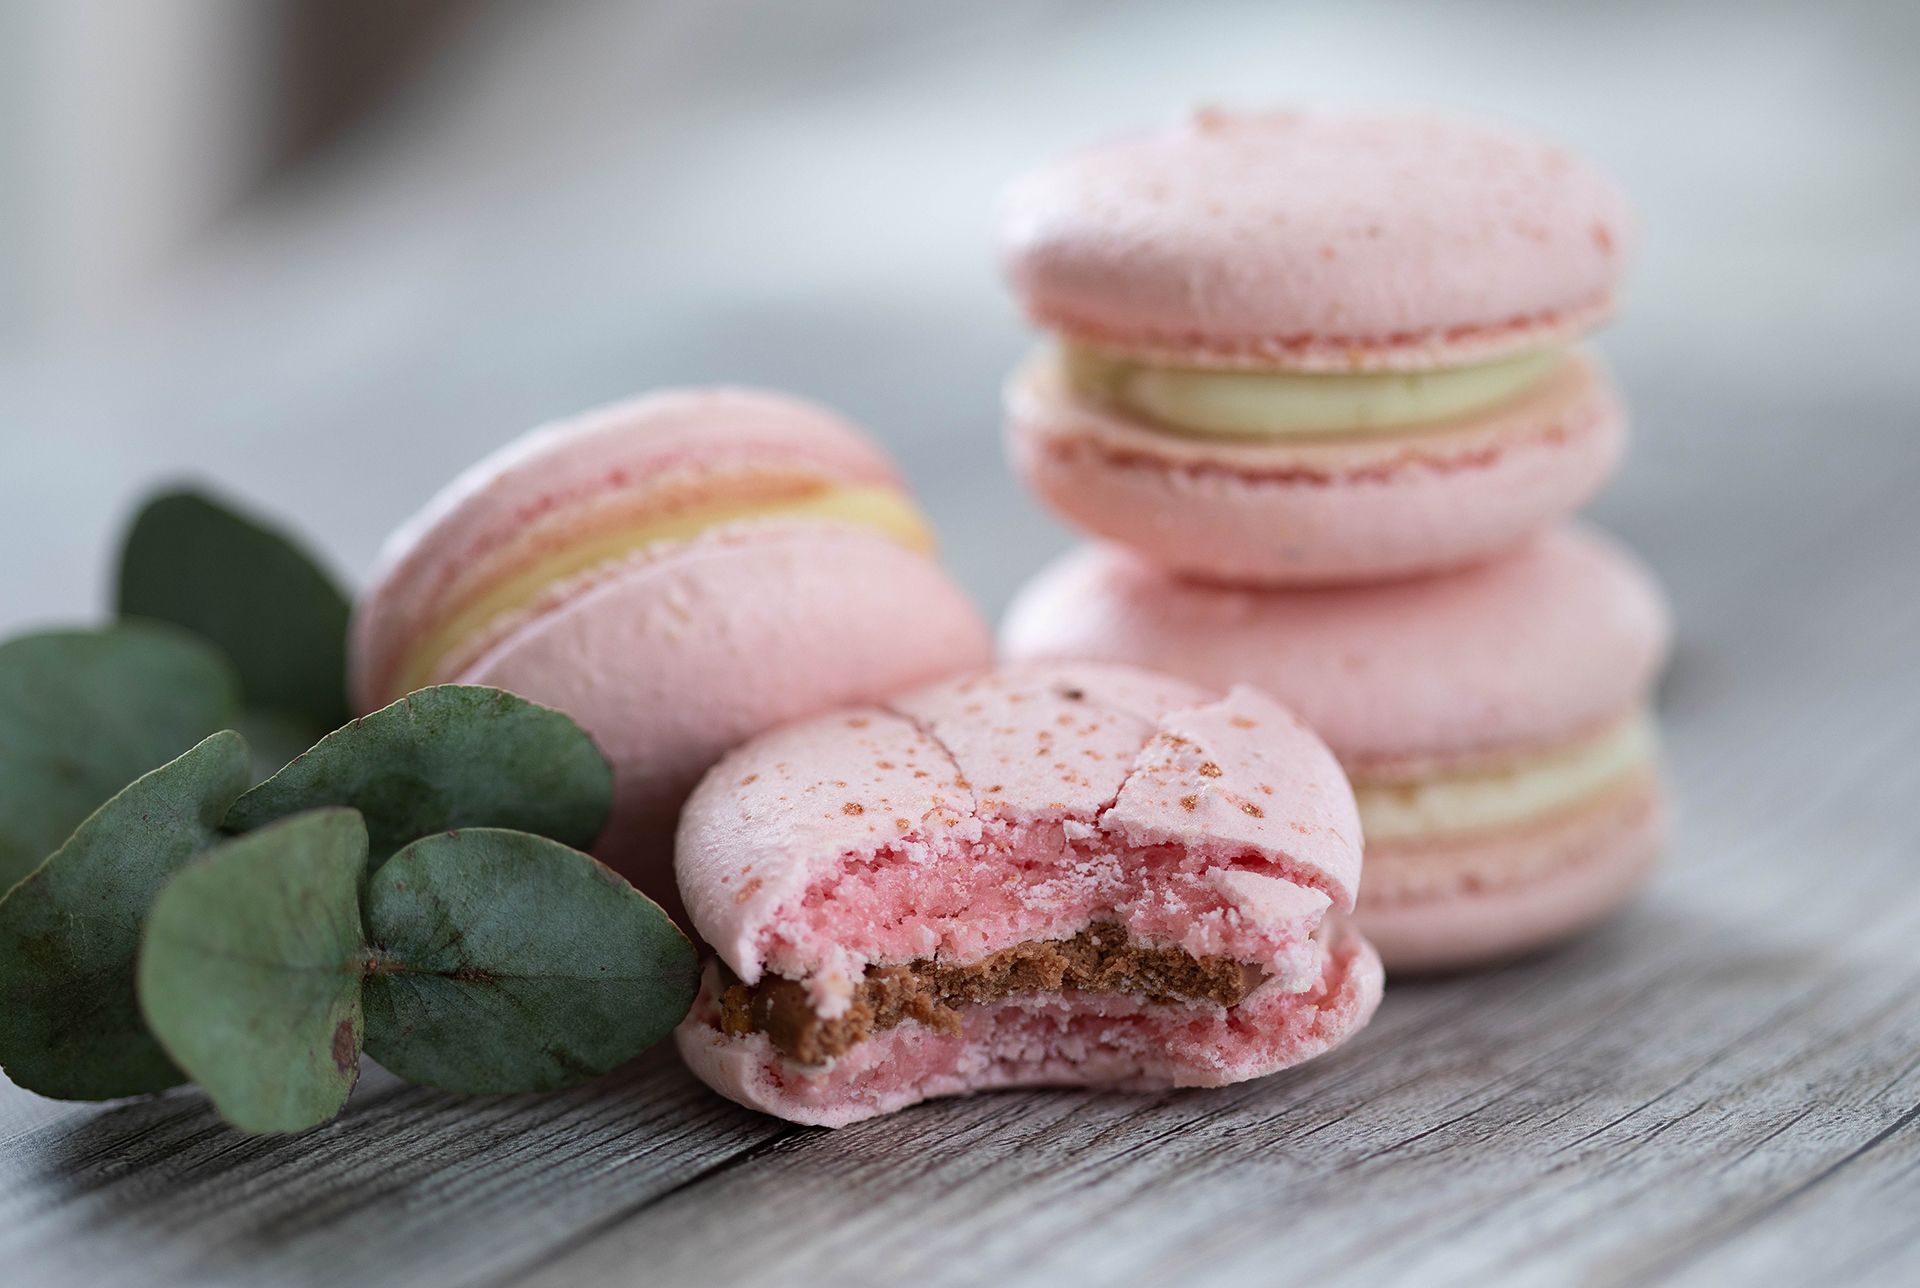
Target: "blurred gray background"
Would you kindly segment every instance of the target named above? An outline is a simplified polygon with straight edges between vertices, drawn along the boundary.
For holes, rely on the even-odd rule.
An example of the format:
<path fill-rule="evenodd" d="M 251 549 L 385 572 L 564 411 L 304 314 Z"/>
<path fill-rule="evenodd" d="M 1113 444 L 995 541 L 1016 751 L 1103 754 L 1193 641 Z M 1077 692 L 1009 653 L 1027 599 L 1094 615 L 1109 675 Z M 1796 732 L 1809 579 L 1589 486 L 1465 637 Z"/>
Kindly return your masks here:
<path fill-rule="evenodd" d="M 1747 541 L 1739 529 L 1678 540 L 1701 490 L 1738 492 L 1756 524 L 1816 528 L 1850 508 L 1860 450 L 1905 452 L 1883 474 L 1895 479 L 1920 460 L 1920 328 L 1909 300 L 1920 279 L 1920 5 L 1888 3 L 939 3 L 934 0 L 590 0 L 542 5 L 455 0 L 0 0 L 0 629 L 90 615 L 102 600 L 116 523 L 144 487 L 179 475 L 204 477 L 312 534 L 350 579 L 363 574 L 381 538 L 461 466 L 536 422 L 661 383 L 739 381 L 797 389 L 845 410 L 890 444 L 923 492 L 957 571 L 991 611 L 1066 537 L 1014 488 L 999 460 L 997 398 L 1000 376 L 1030 341 L 992 269 L 989 205 L 1006 177 L 1053 150 L 1206 103 L 1415 101 L 1477 108 L 1545 128 L 1614 167 L 1639 199 L 1646 233 L 1623 316 L 1602 340 L 1637 410 L 1637 452 L 1597 512 L 1685 584 L 1723 581 L 1715 562 Z M 1856 432 L 1896 420 L 1914 434 Z"/>

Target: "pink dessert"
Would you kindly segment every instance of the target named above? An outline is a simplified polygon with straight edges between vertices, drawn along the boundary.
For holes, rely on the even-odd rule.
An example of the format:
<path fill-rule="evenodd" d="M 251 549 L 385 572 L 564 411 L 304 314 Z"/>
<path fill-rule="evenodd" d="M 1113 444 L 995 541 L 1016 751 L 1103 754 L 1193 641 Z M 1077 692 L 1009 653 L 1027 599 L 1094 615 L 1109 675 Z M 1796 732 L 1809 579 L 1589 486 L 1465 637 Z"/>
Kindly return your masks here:
<path fill-rule="evenodd" d="M 1624 420 L 1607 380 L 1590 357 L 1569 345 L 1609 314 L 1632 228 L 1624 197 L 1605 175 L 1551 143 L 1506 127 L 1429 114 L 1203 113 L 1182 125 L 1113 141 L 1046 165 L 1011 186 L 1000 208 L 1001 262 L 1030 316 L 1059 339 L 1014 375 L 1006 391 L 1010 455 L 1029 487 L 1070 522 L 1190 575 L 1257 584 L 1290 585 L 1388 579 L 1456 567 L 1487 557 L 1576 509 L 1611 473 L 1623 448 Z"/>
<path fill-rule="evenodd" d="M 1213 700 L 1185 683 L 1120 666 L 1042 664 L 948 681 L 887 702 L 814 718 L 759 737 L 715 766 L 690 799 L 680 827 L 676 873 L 694 925 L 719 955 L 677 1039 L 692 1069 L 723 1095 L 795 1122 L 839 1126 L 934 1097 L 1016 1086 L 1067 1084 L 1138 1088 L 1231 1083 L 1286 1067 L 1333 1047 L 1365 1023 L 1378 1001 L 1382 975 L 1374 951 L 1343 921 L 1361 875 L 1352 797 L 1332 755 L 1291 713 L 1251 688 Z"/>
<path fill-rule="evenodd" d="M 1641 885 L 1661 846 L 1664 812 L 1649 700 L 1671 634 L 1665 603 L 1651 578 L 1623 549 L 1588 529 L 1567 528 L 1536 538 L 1505 558 L 1446 576 L 1388 585 L 1277 591 L 1223 588 L 1187 582 L 1115 547 L 1084 547 L 1043 572 L 1019 595 L 1002 629 L 1002 650 L 1009 659 L 1089 659 L 1159 668 L 1215 690 L 1246 682 L 1278 696 L 1312 724 L 1351 775 L 1366 843 L 1366 887 L 1356 918 L 1392 970 L 1445 968 L 1497 960 L 1556 941 L 1614 912 Z"/>
<path fill-rule="evenodd" d="M 467 470 L 391 539 L 354 617 L 350 662 L 355 702 L 367 711 L 428 683 L 491 684 L 567 711 L 586 727 L 615 766 L 616 808 L 596 852 L 654 896 L 671 900 L 670 837 L 677 808 L 702 772 L 727 750 L 769 726 L 817 711 L 870 699 L 984 662 L 990 642 L 974 606 L 931 557 L 931 535 L 894 467 L 870 440 L 833 413 L 798 399 L 740 388 L 659 392 L 538 429 Z"/>

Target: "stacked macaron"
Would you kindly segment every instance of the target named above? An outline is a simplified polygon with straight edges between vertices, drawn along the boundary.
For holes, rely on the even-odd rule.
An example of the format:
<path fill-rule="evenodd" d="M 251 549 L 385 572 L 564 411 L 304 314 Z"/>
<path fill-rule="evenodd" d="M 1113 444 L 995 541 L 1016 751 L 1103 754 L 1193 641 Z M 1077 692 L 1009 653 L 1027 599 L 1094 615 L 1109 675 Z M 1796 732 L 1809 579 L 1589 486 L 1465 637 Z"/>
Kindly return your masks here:
<path fill-rule="evenodd" d="M 1625 435 L 1622 408 L 1604 372 L 1575 342 L 1610 312 L 1631 228 L 1625 199 L 1606 175 L 1550 143 L 1504 127 L 1433 115 L 1204 114 L 1178 127 L 1110 142 L 1044 166 L 1009 189 L 1000 216 L 1004 268 L 1031 317 L 1055 337 L 1007 386 L 1009 451 L 1022 478 L 1061 517 L 1109 543 L 1071 556 L 1027 588 L 1007 622 L 1002 648 L 1013 658 L 1095 658 L 1154 666 L 1216 689 L 1245 681 L 1290 704 L 1319 729 L 1354 781 L 1368 860 L 1358 919 L 1392 968 L 1463 966 L 1535 948 L 1605 916 L 1636 888 L 1660 846 L 1663 814 L 1647 703 L 1668 643 L 1667 614 L 1656 586 L 1619 546 L 1564 523 L 1616 467 Z"/>

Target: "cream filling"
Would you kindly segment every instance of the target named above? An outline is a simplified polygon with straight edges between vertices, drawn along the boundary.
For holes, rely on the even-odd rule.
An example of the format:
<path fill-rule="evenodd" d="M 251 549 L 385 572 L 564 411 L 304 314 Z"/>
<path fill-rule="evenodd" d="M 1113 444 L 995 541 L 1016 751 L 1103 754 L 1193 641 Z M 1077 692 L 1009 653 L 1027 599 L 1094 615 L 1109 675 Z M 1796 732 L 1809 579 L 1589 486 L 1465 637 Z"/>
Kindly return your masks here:
<path fill-rule="evenodd" d="M 1561 349 L 1542 349 L 1482 364 L 1409 372 L 1310 373 L 1165 367 L 1136 362 L 1066 343 L 1059 358 L 1070 387 L 1082 396 L 1176 433 L 1247 438 L 1279 437 L 1392 429 L 1445 420 L 1505 403 L 1545 379 L 1563 357 Z"/>
<path fill-rule="evenodd" d="M 1658 748 L 1651 716 L 1641 711 L 1598 735 L 1495 771 L 1397 781 L 1355 781 L 1354 788 L 1365 843 L 1373 844 L 1499 829 L 1547 816 L 1577 804 L 1651 766 Z"/>
<path fill-rule="evenodd" d="M 872 528 L 911 550 L 932 551 L 932 536 L 914 503 L 896 488 L 864 485 L 831 487 L 812 494 L 780 500 L 708 507 L 664 519 L 618 525 L 580 537 L 556 553 L 502 578 L 481 593 L 467 599 L 407 654 L 390 689 L 396 697 L 434 681 L 441 666 L 472 635 L 502 617 L 531 605 L 549 587 L 662 542 L 690 539 L 721 524 L 774 519 L 814 519 Z"/>

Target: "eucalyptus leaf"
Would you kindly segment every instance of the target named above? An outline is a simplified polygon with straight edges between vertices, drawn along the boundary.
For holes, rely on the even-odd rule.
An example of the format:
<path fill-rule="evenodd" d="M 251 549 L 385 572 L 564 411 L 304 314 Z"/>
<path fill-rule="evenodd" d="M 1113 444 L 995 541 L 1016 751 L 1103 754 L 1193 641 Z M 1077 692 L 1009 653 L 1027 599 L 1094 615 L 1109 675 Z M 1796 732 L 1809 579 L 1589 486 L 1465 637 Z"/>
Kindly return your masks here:
<path fill-rule="evenodd" d="M 350 605 L 333 578 L 288 535 L 194 490 L 179 490 L 156 495 L 139 512 L 125 537 L 120 558 L 117 603 L 120 616 L 163 620 L 187 628 L 218 646 L 231 658 L 239 674 L 247 707 L 295 718 L 306 732 L 301 746 L 348 719 L 345 691 L 345 642 Z"/>
<path fill-rule="evenodd" d="M 139 1002 L 148 1027 L 175 1063 L 206 1090 L 222 1117 L 246 1131 L 301 1131 L 335 1116 L 356 1082 L 362 1031 L 361 988 L 367 953 L 361 934 L 361 897 L 367 854 L 366 826 L 352 809 L 328 808 L 298 815 L 223 844 L 184 869 L 160 892 L 149 917 L 137 970 Z"/>
<path fill-rule="evenodd" d="M 105 629 L 52 631 L 18 637 L 0 644 L 0 891 L 38 867 L 93 810 L 135 779 L 180 755 L 209 735 L 233 724 L 239 713 L 238 685 L 230 666 L 213 648 L 173 627 L 151 623 L 125 623 Z"/>
<path fill-rule="evenodd" d="M 447 685 L 420 690 L 336 731 L 238 801 L 228 819 L 229 830 L 244 831 L 289 814 L 323 805 L 352 805 L 366 818 L 375 867 L 407 842 L 447 830 L 476 827 L 506 827 L 539 834 L 577 847 L 589 844 L 602 828 L 611 805 L 612 779 L 608 763 L 583 730 L 564 714 L 493 688 Z"/>
<path fill-rule="evenodd" d="M 227 809 L 250 782 L 246 745 L 237 733 L 221 732 L 129 785 L 87 818 L 64 845 L 0 900 L 0 992 L 8 1001 L 0 1011 L 0 1063 L 14 1083 L 45 1096 L 91 1101 L 140 1094 L 176 1085 L 185 1079 L 144 1027 L 135 990 L 135 969 L 144 921 L 157 894 L 179 868 L 221 839 L 219 824 Z"/>
<path fill-rule="evenodd" d="M 365 994 L 367 1050 L 382 1065 L 409 1080 L 450 1090 L 487 1093 L 547 1090 L 572 1085 L 623 1063 L 663 1038 L 687 1014 L 697 987 L 697 957 L 689 940 L 656 905 L 603 865 L 554 841 L 516 831 L 473 829 L 426 838 L 406 847 L 369 879 L 367 925 L 373 956 Z"/>

